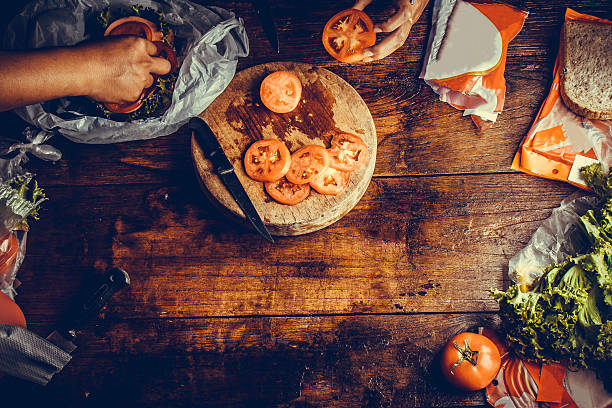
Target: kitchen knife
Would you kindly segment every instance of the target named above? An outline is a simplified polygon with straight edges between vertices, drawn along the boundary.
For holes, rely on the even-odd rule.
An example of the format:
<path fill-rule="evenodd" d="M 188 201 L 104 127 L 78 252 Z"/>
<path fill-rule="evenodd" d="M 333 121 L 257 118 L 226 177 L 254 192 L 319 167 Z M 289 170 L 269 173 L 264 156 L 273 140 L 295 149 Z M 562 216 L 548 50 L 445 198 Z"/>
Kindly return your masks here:
<path fill-rule="evenodd" d="M 191 129 L 196 140 L 202 149 L 205 157 L 211 161 L 215 172 L 220 178 L 238 205 L 242 210 L 257 232 L 270 242 L 274 243 L 273 239 L 251 201 L 235 173 L 232 165 L 225 154 L 215 135 L 205 121 L 198 117 L 193 117 L 189 123 L 189 128 Z"/>
<path fill-rule="evenodd" d="M 119 268 L 113 268 L 106 272 L 101 281 L 96 283 L 95 290 L 87 294 L 77 308 L 71 311 L 60 323 L 57 329 L 52 332 L 46 339 L 53 343 L 67 353 L 72 353 L 77 347 L 74 342 L 77 333 L 84 325 L 95 317 L 110 298 L 117 292 L 130 284 L 130 279 L 128 273 Z"/>
<path fill-rule="evenodd" d="M 268 0 L 252 0 L 253 5 L 257 14 L 259 17 L 265 33 L 273 49 L 278 53 L 280 53 L 278 36 L 276 26 L 273 18 Z"/>

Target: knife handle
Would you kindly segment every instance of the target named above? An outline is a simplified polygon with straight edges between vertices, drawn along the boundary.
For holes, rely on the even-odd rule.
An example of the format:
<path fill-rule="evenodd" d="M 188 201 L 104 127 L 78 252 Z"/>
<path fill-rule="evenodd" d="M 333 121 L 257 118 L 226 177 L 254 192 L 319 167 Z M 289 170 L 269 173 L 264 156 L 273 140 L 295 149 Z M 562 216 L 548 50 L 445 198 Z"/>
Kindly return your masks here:
<path fill-rule="evenodd" d="M 77 310 L 74 310 L 73 314 L 60 325 L 60 333 L 69 339 L 74 339 L 78 330 L 89 321 L 93 319 L 112 296 L 117 292 L 130 284 L 130 278 L 125 270 L 118 268 L 112 268 L 106 272 L 101 281 L 99 281 L 92 292 L 88 293 Z"/>
<path fill-rule="evenodd" d="M 189 122 L 189 127 L 192 131 L 194 136 L 202 149 L 205 157 L 212 162 L 215 174 L 225 174 L 233 171 L 233 166 L 229 161 L 217 139 L 213 132 L 204 120 L 198 117 L 192 117 Z"/>

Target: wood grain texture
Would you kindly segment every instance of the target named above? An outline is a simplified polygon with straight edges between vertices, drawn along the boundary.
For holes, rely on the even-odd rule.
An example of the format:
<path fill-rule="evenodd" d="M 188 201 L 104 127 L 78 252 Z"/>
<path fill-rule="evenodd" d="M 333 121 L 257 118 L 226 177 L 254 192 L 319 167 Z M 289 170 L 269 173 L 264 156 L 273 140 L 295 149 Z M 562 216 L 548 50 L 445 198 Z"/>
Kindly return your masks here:
<path fill-rule="evenodd" d="M 359 204 L 344 218 L 326 229 L 311 235 L 279 239 L 276 244 L 269 244 L 253 233 L 231 224 L 209 204 L 201 192 L 194 177 L 190 183 L 173 186 L 131 185 L 48 189 L 50 200 L 42 210 L 40 222 L 33 224 L 25 264 L 19 276 L 23 283 L 19 295 L 26 314 L 36 320 L 59 314 L 62 309 L 56 300 L 70 298 L 93 270 L 115 265 L 125 268 L 132 275 L 132 286 L 112 309 L 119 313 L 124 309 L 144 318 L 286 314 L 448 312 L 494 311 L 498 307 L 487 292 L 490 288 L 504 286 L 508 259 L 524 246 L 533 232 L 573 187 L 527 176 L 502 174 L 461 176 L 375 179 Z M 70 218 L 54 219 L 66 208 L 73 208 Z M 44 287 L 47 297 L 41 299 L 36 287 Z"/>
<path fill-rule="evenodd" d="M 341 220 L 322 231 L 298 237 L 282 238 L 273 246 L 224 218 L 203 195 L 191 166 L 190 136 L 185 128 L 172 135 L 154 140 L 105 146 L 81 146 L 58 137 L 51 140 L 65 155 L 56 165 L 34 159 L 28 163 L 51 198 L 42 208 L 40 221 L 32 224 L 17 300 L 36 334 L 47 335 L 84 284 L 111 265 L 124 266 L 131 274 L 133 285 L 113 298 L 96 322 L 83 330 L 74 360 L 47 388 L 35 390 L 0 378 L 0 395 L 17 398 L 11 406 L 80 407 L 336 407 L 482 407 L 485 403 L 482 393 L 465 393 L 448 388 L 435 371 L 435 357 L 442 343 L 454 333 L 479 324 L 494 326 L 496 306 L 487 289 L 507 285 L 506 264 L 562 199 L 576 191 L 575 187 L 512 172 L 509 163 L 549 89 L 565 7 L 611 19 L 609 3 L 595 0 L 549 2 L 532 0 L 510 2 L 531 11 L 524 27 L 508 48 L 506 71 L 507 92 L 504 110 L 494 128 L 478 134 L 469 118 L 444 103 L 418 78 L 431 18 L 431 3 L 413 28 L 404 46 L 384 60 L 362 65 L 345 65 L 330 58 L 320 43 L 321 28 L 336 11 L 352 6 L 352 1 L 271 1 L 279 33 L 281 54 L 273 54 L 250 1 L 197 1 L 230 9 L 244 20 L 251 46 L 250 56 L 239 61 L 238 70 L 280 60 L 303 62 L 327 69 L 346 80 L 363 98 L 373 118 L 378 137 L 375 175 L 362 200 Z M 365 10 L 379 24 L 393 13 L 392 1 L 375 0 Z M 17 139 L 24 124 L 11 113 L 0 113 L 3 135 Z M 3 4 L 2 25 L 26 3 L 22 0 Z"/>
<path fill-rule="evenodd" d="M 348 83 L 330 71 L 307 64 L 288 62 L 276 62 L 256 66 L 239 72 L 221 95 L 200 115 L 209 125 L 217 137 L 237 176 L 269 231 L 274 235 L 293 236 L 314 232 L 335 222 L 351 210 L 363 195 L 371 179 L 376 161 L 377 139 L 372 117 L 362 98 Z M 368 147 L 369 152 L 367 160 L 361 168 L 351 173 L 349 184 L 345 190 L 336 196 L 322 195 L 313 190 L 305 200 L 293 206 L 282 205 L 273 200 L 265 191 L 262 183 L 253 180 L 246 175 L 243 162 L 245 153 L 253 142 L 264 139 L 282 140 L 292 153 L 305 146 L 314 144 L 329 149 L 332 131 L 343 131 L 358 135 L 362 138 Z M 288 71 L 297 76 L 302 85 L 301 101 L 293 111 L 285 114 L 277 114 L 264 107 L 259 98 L 259 86 L 266 76 L 277 71 Z M 237 218 L 244 220 L 244 215 L 204 155 L 196 139 L 192 138 L 191 146 L 194 164 L 199 178 L 213 200 Z"/>
<path fill-rule="evenodd" d="M 494 326 L 498 323 L 495 316 L 487 314 L 452 315 L 281 317 L 213 319 L 119 319 L 107 313 L 95 327 L 83 332 L 80 344 L 70 365 L 46 388 L 25 392 L 14 386 L 12 395 L 18 394 L 20 406 L 64 399 L 67 403 L 64 407 L 88 406 L 187 407 L 330 407 L 456 407 L 481 406 L 485 403 L 482 392 L 462 392 L 451 387 L 443 379 L 438 367 L 438 354 L 445 341 L 457 333 L 481 325 Z"/>

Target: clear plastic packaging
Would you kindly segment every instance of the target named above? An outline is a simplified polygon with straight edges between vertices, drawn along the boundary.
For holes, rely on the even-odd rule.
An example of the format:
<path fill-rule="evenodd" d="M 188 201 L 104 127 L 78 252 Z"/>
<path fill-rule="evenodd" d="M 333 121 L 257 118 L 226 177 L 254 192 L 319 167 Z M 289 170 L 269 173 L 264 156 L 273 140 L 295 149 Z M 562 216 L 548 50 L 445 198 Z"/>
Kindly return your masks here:
<path fill-rule="evenodd" d="M 590 244 L 586 236 L 579 227 L 578 220 L 586 211 L 595 207 L 602 200 L 596 196 L 585 196 L 579 193 L 575 193 L 562 201 L 559 207 L 555 208 L 550 217 L 541 224 L 532 236 L 528 244 L 509 261 L 509 276 L 514 283 L 529 285 L 543 274 L 544 268 L 552 264 L 562 262 L 567 256 L 583 253 L 589 248 Z"/>
<path fill-rule="evenodd" d="M 486 129 L 494 123 L 503 109 L 506 88 L 504 76 L 508 44 L 519 33 L 528 14 L 509 5 L 483 1 L 474 2 L 459 0 L 436 0 L 433 8 L 432 25 L 422 71 L 420 77 L 439 95 L 441 100 L 471 116 L 478 129 Z"/>
<path fill-rule="evenodd" d="M 522 141 L 512 163 L 512 168 L 540 177 L 564 181 L 584 189 L 588 189 L 579 172 L 579 168 L 600 161 L 605 169 L 612 167 L 612 120 L 598 120 L 585 118 L 577 115 L 566 107 L 560 94 L 562 63 L 558 54 L 554 67 L 552 84 L 548 95 L 541 107 L 529 131 Z M 576 21 L 593 22 L 599 24 L 612 24 L 612 21 L 585 14 L 580 13 L 568 8 L 565 14 L 565 21 Z"/>
<path fill-rule="evenodd" d="M 177 51 L 181 65 L 169 108 L 161 116 L 127 122 L 120 122 L 96 116 L 88 116 L 76 110 L 74 100 L 69 98 L 31 105 L 14 110 L 18 115 L 31 124 L 50 134 L 59 133 L 71 140 L 79 143 L 102 144 L 155 138 L 173 133 L 191 118 L 201 113 L 225 88 L 234 76 L 238 58 L 248 55 L 248 39 L 242 21 L 229 11 L 216 7 L 206 7 L 184 0 L 153 1 L 149 0 L 36 0 L 26 6 L 22 12 L 11 21 L 4 38 L 3 48 L 17 50 L 61 46 L 71 46 L 92 38 L 88 29 L 97 15 L 108 8 L 127 8 L 137 5 L 163 13 L 163 21 L 173 27 L 175 38 L 183 44 Z"/>
<path fill-rule="evenodd" d="M 33 175 L 27 172 L 22 166 L 28 159 L 27 153 L 33 154 L 40 158 L 48 160 L 59 160 L 61 153 L 53 147 L 44 144 L 47 138 L 44 133 L 36 133 L 28 127 L 24 133 L 26 142 L 13 144 L 7 151 L 8 158 L 0 158 L 0 290 L 12 299 L 15 295 L 14 285 L 17 272 L 24 258 L 28 229 L 28 225 L 26 221 L 29 216 L 36 216 L 38 208 L 45 199 L 44 194 L 33 179 Z"/>

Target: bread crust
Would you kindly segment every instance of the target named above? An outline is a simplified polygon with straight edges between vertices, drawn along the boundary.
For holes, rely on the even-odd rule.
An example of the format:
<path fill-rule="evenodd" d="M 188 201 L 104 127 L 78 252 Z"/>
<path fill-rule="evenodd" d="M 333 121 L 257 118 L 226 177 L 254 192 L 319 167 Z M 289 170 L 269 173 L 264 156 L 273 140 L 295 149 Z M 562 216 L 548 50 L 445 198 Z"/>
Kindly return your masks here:
<path fill-rule="evenodd" d="M 567 24 L 564 24 L 562 30 L 559 49 L 560 67 L 560 81 L 559 92 L 566 107 L 578 115 L 591 119 L 602 120 L 608 120 L 612 119 L 612 111 L 594 111 L 572 100 L 567 94 L 565 88 L 566 60 L 567 62 Z M 586 24 L 599 24 L 595 22 L 589 22 Z"/>
<path fill-rule="evenodd" d="M 598 120 L 608 120 L 612 119 L 612 112 L 595 112 L 572 101 L 566 94 L 564 88 L 562 81 L 559 89 L 562 99 L 566 107 L 578 115 L 586 118 Z"/>

